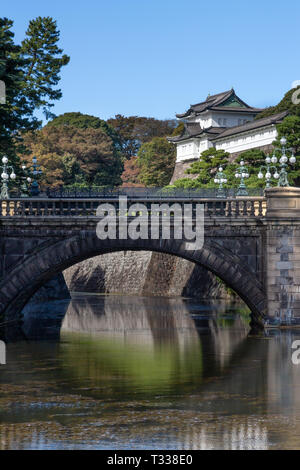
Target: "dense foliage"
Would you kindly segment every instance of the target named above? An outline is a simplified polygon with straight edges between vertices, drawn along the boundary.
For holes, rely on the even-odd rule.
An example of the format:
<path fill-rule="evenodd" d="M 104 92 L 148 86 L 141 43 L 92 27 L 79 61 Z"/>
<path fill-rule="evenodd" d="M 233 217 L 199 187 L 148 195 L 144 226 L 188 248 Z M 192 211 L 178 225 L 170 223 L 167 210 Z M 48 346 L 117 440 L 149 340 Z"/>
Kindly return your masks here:
<path fill-rule="evenodd" d="M 133 116 L 126 117 L 122 115 L 116 115 L 115 117 L 108 120 L 108 124 L 114 128 L 118 135 L 120 140 L 122 156 L 126 159 L 129 159 L 137 155 L 139 149 L 142 144 L 150 141 L 156 137 L 166 137 L 172 134 L 176 125 L 176 120 L 159 120 L 154 118 Z"/>
<path fill-rule="evenodd" d="M 21 53 L 26 62 L 26 67 L 24 71 L 24 81 L 23 90 L 35 109 L 41 108 L 47 119 L 52 116 L 51 109 L 54 105 L 53 101 L 59 100 L 62 96 L 61 90 L 54 88 L 58 83 L 60 79 L 60 71 L 63 66 L 67 65 L 70 59 L 66 54 L 62 54 L 63 50 L 57 46 L 60 36 L 56 23 L 51 17 L 38 17 L 30 22 L 26 32 L 26 36 L 21 45 Z"/>
<path fill-rule="evenodd" d="M 122 180 L 124 186 L 131 187 L 140 187 L 145 186 L 139 181 L 140 168 L 138 164 L 138 157 L 131 157 L 129 160 L 125 160 L 124 165 L 124 171 L 121 176 Z"/>
<path fill-rule="evenodd" d="M 42 129 L 31 133 L 27 133 L 24 137 L 24 142 L 30 150 L 30 154 L 26 158 L 30 159 L 33 155 L 37 156 L 43 171 L 42 182 L 48 185 L 53 185 L 62 184 L 67 185 L 80 184 L 84 186 L 95 185 L 115 186 L 121 184 L 121 176 L 123 167 L 119 152 L 112 138 L 101 128 L 78 128 L 71 126 L 46 126 Z"/>
<path fill-rule="evenodd" d="M 44 18 L 38 17 L 30 22 L 25 38 L 21 45 L 15 44 L 12 30 L 13 22 L 6 18 L 0 18 L 0 79 L 6 84 L 6 103 L 0 105 L 0 153 L 8 155 L 10 162 L 17 166 L 18 162 L 17 154 L 24 154 L 25 148 L 22 143 L 21 133 L 38 128 L 40 123 L 34 115 L 36 109 L 41 108 L 47 117 L 51 114 L 49 109 L 53 106 L 53 102 L 61 97 L 61 90 L 55 88 L 60 78 L 59 73 L 62 67 L 68 63 L 70 57 L 62 55 L 62 51 L 57 45 L 59 38 L 59 32 L 55 21 L 49 17 Z"/>
<path fill-rule="evenodd" d="M 167 184 L 171 178 L 175 163 L 175 148 L 163 137 L 151 137 L 156 134 L 172 134 L 174 126 L 172 121 L 161 121 L 151 118 L 145 118 L 117 116 L 115 120 L 111 119 L 106 122 L 98 117 L 87 115 L 77 112 L 71 112 L 56 117 L 52 120 L 41 130 L 29 133 L 25 137 L 26 144 L 30 151 L 29 159 L 36 153 L 43 168 L 43 181 L 47 184 L 81 185 L 85 186 L 94 185 L 105 185 L 114 186 L 122 183 L 128 186 L 159 186 Z M 95 148 L 96 136 L 99 140 L 97 148 Z M 121 178 L 124 164 L 124 172 Z M 131 153 L 135 153 L 130 158 Z"/>
<path fill-rule="evenodd" d="M 223 187 L 238 187 L 240 181 L 234 176 L 240 163 L 243 160 L 249 172 L 249 177 L 247 180 L 247 186 L 251 188 L 254 187 L 264 187 L 264 181 L 258 180 L 257 175 L 261 166 L 264 165 L 266 155 L 262 150 L 258 149 L 249 150 L 240 154 L 237 159 L 233 162 L 231 160 L 230 154 L 222 150 L 216 150 L 214 147 L 202 152 L 200 161 L 192 163 L 191 167 L 185 172 L 196 177 L 192 179 L 187 177 L 179 179 L 174 182 L 173 186 L 179 188 L 201 188 L 205 187 L 212 188 L 218 187 L 214 181 L 214 179 L 220 165 L 223 168 L 224 176 L 227 180 L 227 184 Z"/>
<path fill-rule="evenodd" d="M 149 142 L 142 144 L 138 153 L 138 165 L 140 168 L 139 181 L 146 186 L 153 187 L 161 187 L 168 184 L 172 176 L 175 165 L 176 153 L 175 146 L 162 137 L 156 137 Z"/>

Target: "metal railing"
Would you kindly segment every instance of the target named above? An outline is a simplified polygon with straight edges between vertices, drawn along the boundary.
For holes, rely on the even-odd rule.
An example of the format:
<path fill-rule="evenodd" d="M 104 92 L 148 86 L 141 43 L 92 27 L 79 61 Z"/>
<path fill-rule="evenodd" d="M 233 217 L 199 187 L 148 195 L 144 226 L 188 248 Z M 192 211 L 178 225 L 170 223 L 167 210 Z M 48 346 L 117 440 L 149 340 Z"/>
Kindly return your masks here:
<path fill-rule="evenodd" d="M 115 188 L 103 187 L 77 188 L 70 188 L 61 186 L 54 188 L 48 188 L 45 190 L 44 195 L 50 198 L 86 198 L 117 198 L 121 196 L 126 196 L 132 198 L 150 199 L 154 197 L 156 198 L 167 199 L 171 197 L 181 199 L 186 198 L 190 199 L 195 198 L 214 198 L 218 197 L 218 188 L 177 188 L 159 187 L 147 188 L 123 187 Z M 224 198 L 233 198 L 237 197 L 238 188 L 224 188 Z M 248 188 L 247 190 L 250 197 L 264 196 L 264 190 L 261 188 Z"/>

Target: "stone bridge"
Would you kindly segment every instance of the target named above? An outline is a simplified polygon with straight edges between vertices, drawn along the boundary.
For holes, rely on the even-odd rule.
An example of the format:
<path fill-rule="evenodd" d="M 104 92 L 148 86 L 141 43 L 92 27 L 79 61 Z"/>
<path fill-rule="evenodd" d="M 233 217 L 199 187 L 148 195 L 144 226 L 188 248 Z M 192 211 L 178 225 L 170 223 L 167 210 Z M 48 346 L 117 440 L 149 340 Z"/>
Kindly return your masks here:
<path fill-rule="evenodd" d="M 109 204 L 118 211 L 119 200 L 114 198 L 59 199 L 43 198 L 18 198 L 1 201 L 0 245 L 1 249 L 0 314 L 3 321 L 11 321 L 18 318 L 23 307 L 34 293 L 45 283 L 58 273 L 78 262 L 97 255 L 115 251 L 132 250 L 150 250 L 175 255 L 199 264 L 219 277 L 241 297 L 251 310 L 252 324 L 261 327 L 273 325 L 300 324 L 300 188 L 272 188 L 266 191 L 266 197 L 212 198 L 171 198 L 157 199 L 153 197 L 146 200 L 128 198 L 127 204 L 143 203 L 145 208 L 144 218 L 150 216 L 152 204 L 175 203 L 183 208 L 186 203 L 192 204 L 195 224 L 196 205 L 200 203 L 204 205 L 205 220 L 204 241 L 202 248 L 191 250 L 187 239 L 175 239 L 176 219 L 171 217 L 171 239 L 162 238 L 161 220 L 164 215 L 163 210 L 159 222 L 159 236 L 155 239 L 130 239 L 112 239 L 100 240 L 95 233 L 100 218 L 95 214 L 100 203 Z M 134 215 L 127 212 L 127 220 L 135 219 Z"/>

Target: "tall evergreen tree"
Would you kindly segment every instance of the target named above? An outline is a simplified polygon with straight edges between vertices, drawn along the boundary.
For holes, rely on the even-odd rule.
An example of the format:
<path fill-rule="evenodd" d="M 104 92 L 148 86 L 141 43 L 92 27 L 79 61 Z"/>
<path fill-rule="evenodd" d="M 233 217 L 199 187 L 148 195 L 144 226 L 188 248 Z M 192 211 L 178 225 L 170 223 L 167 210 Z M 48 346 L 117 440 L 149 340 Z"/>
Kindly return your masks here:
<path fill-rule="evenodd" d="M 50 110 L 55 104 L 51 102 L 62 98 L 62 90 L 53 88 L 58 84 L 60 78 L 60 71 L 62 67 L 68 64 L 70 57 L 65 54 L 62 55 L 63 50 L 57 46 L 60 36 L 60 32 L 58 31 L 56 21 L 49 17 L 39 17 L 30 21 L 29 26 L 26 32 L 26 37 L 23 41 L 21 47 L 21 52 L 26 60 L 26 67 L 24 71 L 24 92 L 27 97 L 35 108 L 42 108 L 47 119 L 54 116 Z"/>
<path fill-rule="evenodd" d="M 11 30 L 13 22 L 6 18 L 0 18 L 0 78 L 5 84 L 6 91 L 5 102 L 0 105 L 0 156 L 6 154 L 13 163 L 16 161 L 16 147 L 20 142 L 19 132 L 25 129 L 32 129 L 38 125 L 37 119 L 33 117 L 34 107 L 23 92 L 25 61 L 21 54 L 21 48 L 13 42 L 14 35 Z"/>
<path fill-rule="evenodd" d="M 60 79 L 59 72 L 62 66 L 68 63 L 70 57 L 62 55 L 62 50 L 58 48 L 57 43 L 59 39 L 56 23 L 52 18 L 39 18 L 30 22 L 26 37 L 21 46 L 15 44 L 12 30 L 13 22 L 6 18 L 0 18 L 0 79 L 5 83 L 6 91 L 6 101 L 0 104 L 0 156 L 6 154 L 9 158 L 10 162 L 17 166 L 18 159 L 17 155 L 25 153 L 25 148 L 22 143 L 22 132 L 38 128 L 41 124 L 34 115 L 35 108 L 42 108 L 48 118 L 50 114 L 49 110 L 53 105 L 52 101 L 61 98 L 61 91 L 54 88 Z"/>

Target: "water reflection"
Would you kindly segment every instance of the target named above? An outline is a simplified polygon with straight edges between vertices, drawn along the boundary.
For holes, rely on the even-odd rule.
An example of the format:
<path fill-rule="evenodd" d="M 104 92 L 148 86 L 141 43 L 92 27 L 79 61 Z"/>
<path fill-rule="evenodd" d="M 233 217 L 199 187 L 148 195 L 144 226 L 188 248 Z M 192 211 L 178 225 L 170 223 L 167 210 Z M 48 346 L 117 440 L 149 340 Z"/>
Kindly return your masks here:
<path fill-rule="evenodd" d="M 47 448 L 65 449 L 94 448 L 126 449 L 131 448 L 199 449 L 224 448 L 229 449 L 300 448 L 300 366 L 294 366 L 291 361 L 291 342 L 300 338 L 299 330 L 271 330 L 267 336 L 249 336 L 248 314 L 234 306 L 217 303 L 202 303 L 180 299 L 167 299 L 108 296 L 83 296 L 75 298 L 69 303 L 53 304 L 27 311 L 22 328 L 23 340 L 9 343 L 7 349 L 7 366 L 0 366 L 0 449 Z"/>

